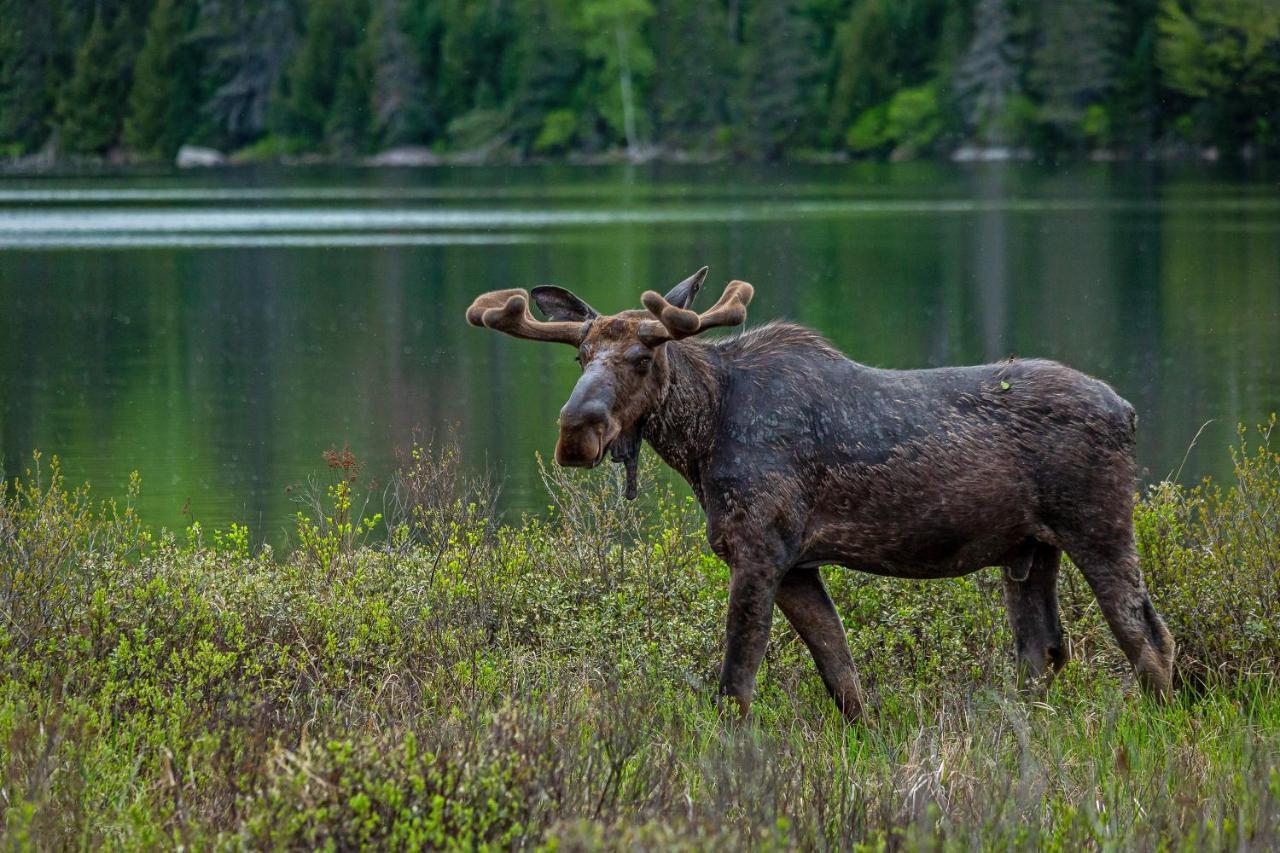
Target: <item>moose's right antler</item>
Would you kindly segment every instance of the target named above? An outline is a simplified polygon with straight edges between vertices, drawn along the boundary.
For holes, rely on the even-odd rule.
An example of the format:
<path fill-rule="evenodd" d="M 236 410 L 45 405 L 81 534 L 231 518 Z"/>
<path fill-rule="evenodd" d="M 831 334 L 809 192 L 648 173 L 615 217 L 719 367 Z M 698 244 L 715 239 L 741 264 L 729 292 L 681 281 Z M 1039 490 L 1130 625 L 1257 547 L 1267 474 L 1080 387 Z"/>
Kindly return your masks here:
<path fill-rule="evenodd" d="M 751 284 L 736 279 L 728 284 L 719 300 L 708 310 L 699 314 L 691 310 L 676 307 L 655 291 L 646 291 L 642 296 L 642 303 L 657 318 L 657 322 L 647 323 L 640 334 L 652 345 L 667 340 L 678 340 L 696 335 L 711 328 L 734 326 L 744 323 L 747 315 L 747 307 L 753 298 L 754 290 Z"/>
<path fill-rule="evenodd" d="M 579 346 L 584 339 L 587 323 L 571 321 L 540 321 L 533 317 L 528 310 L 529 294 L 526 290 L 517 288 L 488 292 L 476 298 L 466 312 L 466 318 L 471 325 L 493 329 L 524 339 L 558 342 Z"/>

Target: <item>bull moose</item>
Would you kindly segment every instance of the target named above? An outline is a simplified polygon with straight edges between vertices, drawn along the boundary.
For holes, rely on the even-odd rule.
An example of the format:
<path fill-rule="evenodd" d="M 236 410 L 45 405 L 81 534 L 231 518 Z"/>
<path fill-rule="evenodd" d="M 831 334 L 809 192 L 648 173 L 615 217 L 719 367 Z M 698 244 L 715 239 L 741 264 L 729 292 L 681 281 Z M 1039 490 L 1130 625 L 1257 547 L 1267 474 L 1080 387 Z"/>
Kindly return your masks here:
<path fill-rule="evenodd" d="M 743 324 L 754 290 L 747 282 L 731 281 L 716 304 L 700 315 L 689 308 L 707 275 L 705 267 L 663 295 L 647 290 L 640 308 L 605 316 L 560 286 L 499 290 L 479 296 L 466 312 L 468 322 L 519 337 L 576 346 L 582 373 L 560 414 L 555 459 L 562 466 L 595 467 L 609 454 L 627 467 L 627 498 L 636 496 L 635 467 L 642 439 L 687 480 L 706 515 L 709 544 L 730 568 L 726 647 L 718 691 L 747 713 L 777 604 L 810 650 L 825 685 L 846 719 L 858 719 L 863 703 L 857 673 L 840 617 L 820 578 L 819 566 L 838 565 L 885 576 L 922 579 L 959 577 L 989 566 L 1004 566 L 1004 594 L 1022 677 L 1035 680 L 1064 666 L 1070 653 L 1059 618 L 1056 588 L 1061 552 L 1069 554 L 1088 582 L 1111 629 L 1145 689 L 1162 697 L 1170 694 L 1175 642 L 1149 599 L 1139 567 L 1132 521 L 1136 482 L 1134 409 L 1106 384 L 1053 361 L 1012 359 L 989 365 L 920 370 L 885 370 L 852 362 L 813 330 L 778 321 L 722 339 L 698 339 L 702 331 Z M 527 310 L 530 297 L 549 320 L 538 320 Z"/>

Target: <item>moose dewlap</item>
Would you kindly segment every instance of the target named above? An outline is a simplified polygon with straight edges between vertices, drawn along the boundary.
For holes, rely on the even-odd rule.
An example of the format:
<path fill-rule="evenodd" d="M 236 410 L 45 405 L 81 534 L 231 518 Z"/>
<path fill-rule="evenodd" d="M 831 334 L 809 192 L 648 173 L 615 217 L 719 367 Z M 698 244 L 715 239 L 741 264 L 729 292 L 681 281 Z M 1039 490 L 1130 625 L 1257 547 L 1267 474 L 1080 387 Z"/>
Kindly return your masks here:
<path fill-rule="evenodd" d="M 627 497 L 635 497 L 635 468 L 642 440 L 688 481 L 707 516 L 709 545 L 731 568 L 726 645 L 719 690 L 748 710 L 776 603 L 807 645 L 828 690 L 847 719 L 859 717 L 862 694 L 842 623 L 819 575 L 819 565 L 838 565 L 882 575 L 917 579 L 957 577 L 990 566 L 1005 566 L 1005 598 L 1023 676 L 1036 679 L 1063 666 L 1070 653 L 1058 616 L 1056 588 L 1061 553 L 1068 553 L 1086 578 L 1114 635 L 1146 689 L 1163 696 L 1170 692 L 1175 643 L 1150 601 L 1140 572 L 1132 523 L 1136 473 L 1134 409 L 1104 383 L 1049 360 L 1014 360 L 982 366 L 900 371 L 875 369 L 849 360 L 813 330 L 778 322 L 715 341 L 696 337 L 708 329 L 744 324 L 754 288 L 743 281 L 730 282 L 715 305 L 700 314 L 689 308 L 707 275 L 705 267 L 663 296 L 648 290 L 640 308 L 603 316 L 570 291 L 550 286 L 495 291 L 478 297 L 465 315 L 470 323 L 525 338 L 576 346 L 582 374 L 561 411 L 555 457 L 560 465 L 594 467 L 609 454 L 627 468 Z M 538 320 L 528 311 L 531 298 L 548 320 Z"/>

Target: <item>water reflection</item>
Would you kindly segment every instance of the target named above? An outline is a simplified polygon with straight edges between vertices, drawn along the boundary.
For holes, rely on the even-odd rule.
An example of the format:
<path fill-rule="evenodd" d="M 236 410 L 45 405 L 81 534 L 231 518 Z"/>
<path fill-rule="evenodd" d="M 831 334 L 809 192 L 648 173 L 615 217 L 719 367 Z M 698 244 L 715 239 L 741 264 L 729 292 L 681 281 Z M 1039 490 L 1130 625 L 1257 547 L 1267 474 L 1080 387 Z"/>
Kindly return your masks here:
<path fill-rule="evenodd" d="M 293 508 L 284 488 L 318 471 L 320 450 L 347 442 L 366 460 L 370 476 L 384 476 L 411 429 L 462 424 L 469 464 L 498 463 L 506 475 L 505 506 L 518 512 L 543 507 L 532 456 L 553 446 L 555 414 L 577 374 L 567 347 L 524 342 L 469 328 L 460 319 L 473 294 L 486 289 L 557 281 L 607 311 L 635 305 L 642 290 L 675 282 L 706 262 L 714 283 L 743 276 L 758 286 L 751 322 L 784 316 L 818 327 L 855 359 L 893 368 L 972 362 L 1019 354 L 1058 358 L 1111 381 L 1140 410 L 1141 460 L 1154 477 L 1177 468 L 1200 424 L 1214 417 L 1183 476 L 1222 470 L 1235 421 L 1256 422 L 1280 405 L 1280 201 L 1270 183 L 1200 173 L 1166 176 L 1150 170 L 1092 166 L 1054 175 L 1023 167 L 960 169 L 916 165 L 786 170 L 620 169 L 433 170 L 427 173 L 235 173 L 223 176 L 103 178 L 0 184 L 0 340 L 0 441 L 7 473 L 20 471 L 33 446 L 63 455 L 72 478 L 89 477 L 100 492 L 119 493 L 134 467 L 144 474 L 144 514 L 155 523 L 180 526 L 184 502 L 207 526 L 240 520 L 275 539 Z"/>

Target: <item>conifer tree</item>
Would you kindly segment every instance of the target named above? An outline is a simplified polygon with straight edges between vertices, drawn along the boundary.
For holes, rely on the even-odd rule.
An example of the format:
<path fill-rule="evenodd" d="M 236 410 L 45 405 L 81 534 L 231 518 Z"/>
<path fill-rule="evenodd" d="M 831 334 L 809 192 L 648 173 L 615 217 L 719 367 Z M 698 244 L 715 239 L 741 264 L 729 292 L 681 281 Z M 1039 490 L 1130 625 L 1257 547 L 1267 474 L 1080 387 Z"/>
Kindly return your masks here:
<path fill-rule="evenodd" d="M 811 23 L 799 13 L 799 3 L 794 0 L 762 0 L 751 5 L 744 18 L 742 60 L 737 107 L 745 140 L 751 150 L 766 159 L 775 159 L 802 137 L 806 120 L 815 116 L 815 106 L 822 101 L 817 85 L 818 70 L 812 43 L 813 36 Z"/>
<path fill-rule="evenodd" d="M 33 3 L 28 0 L 0 0 L 0 20 L 6 23 L 0 27 L 0 154 L 7 152 L 19 154 L 35 150 L 47 140 L 52 129 L 51 117 L 56 70 L 53 66 L 55 34 L 53 3 Z"/>
<path fill-rule="evenodd" d="M 583 72 L 584 58 L 580 41 L 573 27 L 575 11 L 572 0 L 521 0 L 517 7 L 522 25 L 513 49 L 516 81 L 510 101 L 510 129 L 514 143 L 523 151 L 536 150 L 540 153 L 563 150 L 575 136 L 580 120 L 579 85 Z"/>
<path fill-rule="evenodd" d="M 57 110 L 57 121 L 61 144 L 69 151 L 84 153 L 102 153 L 119 142 L 123 120 L 123 108 L 129 92 L 134 54 L 132 21 L 126 9 L 121 9 L 109 23 L 103 11 L 98 11 L 76 55 L 72 74 L 60 95 Z"/>
<path fill-rule="evenodd" d="M 333 99 L 325 126 L 324 137 L 329 148 L 336 153 L 347 155 L 367 150 L 371 143 L 371 86 L 374 76 L 368 44 L 359 44 L 346 52 L 339 70 Z"/>
<path fill-rule="evenodd" d="M 361 81 L 353 54 L 359 50 L 367 14 L 365 4 L 356 0 L 311 0 L 302 42 L 285 75 L 278 127 L 285 134 L 311 144 L 328 142 L 330 130 L 336 134 L 338 145 L 348 145 L 355 126 L 355 117 L 332 114 L 342 87 L 342 109 L 347 110 L 367 109 L 368 100 L 357 89 L 368 81 Z"/>
<path fill-rule="evenodd" d="M 993 142 L 1007 142 L 1006 109 L 1010 101 L 1021 92 L 1020 69 L 1024 53 L 1020 41 L 1020 32 L 1007 0 L 978 0 L 974 10 L 974 31 L 969 47 L 957 67 L 954 87 L 968 125 L 982 140 Z"/>
<path fill-rule="evenodd" d="M 1186 4 L 1162 0 L 1158 19 L 1159 35 L 1158 61 L 1166 87 L 1188 101 L 1187 119 L 1204 140 L 1214 140 L 1235 145 L 1252 142 L 1267 148 L 1280 149 L 1280 119 L 1276 115 L 1276 104 L 1280 102 L 1280 5 L 1273 0 L 1194 0 Z"/>
<path fill-rule="evenodd" d="M 367 106 L 369 111 L 368 131 L 378 144 L 389 146 L 424 141 L 432 124 L 430 99 L 418 52 L 415 48 L 407 31 L 406 0 L 374 0 L 364 51 L 372 76 L 372 88 Z"/>
<path fill-rule="evenodd" d="M 294 3 L 290 0 L 201 0 L 197 26 L 191 38 L 198 46 L 204 61 L 202 66 L 203 114 L 225 143 L 234 146 L 250 141 L 265 132 L 286 63 L 296 48 L 298 24 Z"/>
<path fill-rule="evenodd" d="M 724 7 L 716 3 L 689 3 L 682 0 L 658 0 L 652 26 L 655 56 L 662 58 L 656 64 L 653 87 L 656 128 L 662 136 L 695 143 L 714 129 L 728 124 L 732 82 L 734 78 L 728 16 Z"/>
<path fill-rule="evenodd" d="M 171 158 L 182 143 L 188 139 L 198 123 L 200 106 L 197 100 L 196 77 L 198 66 L 193 46 L 186 40 L 194 22 L 194 7 L 186 0 L 157 0 L 148 22 L 144 42 L 134 66 L 124 136 L 126 143 L 141 153 L 163 158 Z"/>
<path fill-rule="evenodd" d="M 1079 136 L 1081 120 L 1088 106 L 1101 103 L 1111 91 L 1118 59 L 1115 46 L 1119 23 L 1117 11 L 1110 0 L 1051 0 L 1042 5 L 1039 42 L 1033 55 L 1030 75 L 1040 94 L 1040 118 L 1064 137 Z"/>

